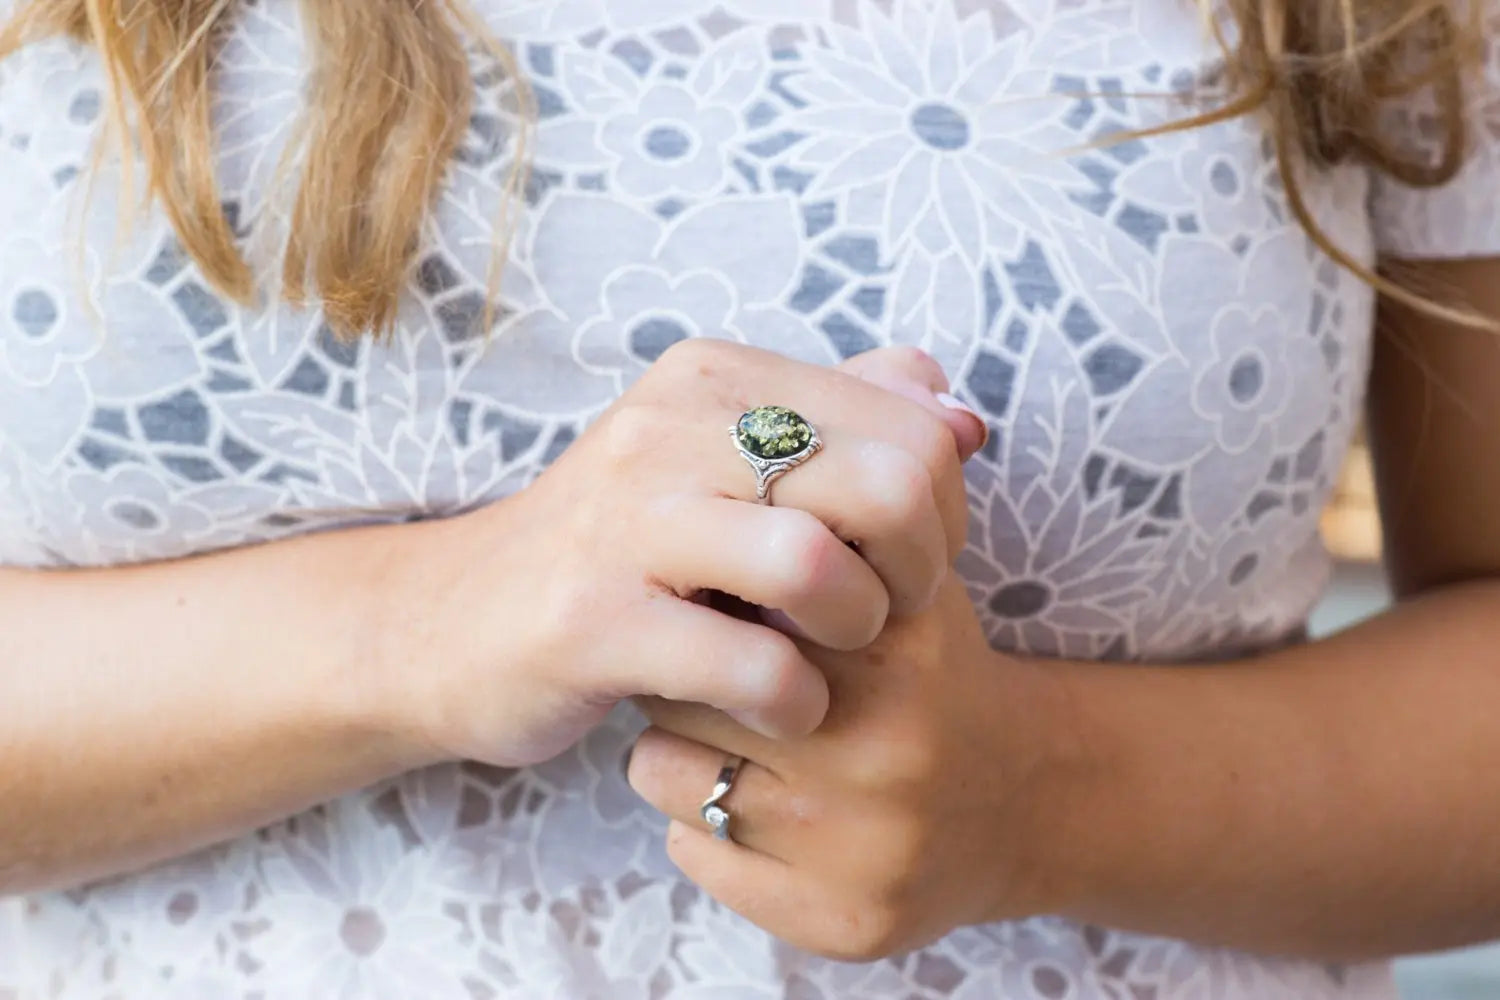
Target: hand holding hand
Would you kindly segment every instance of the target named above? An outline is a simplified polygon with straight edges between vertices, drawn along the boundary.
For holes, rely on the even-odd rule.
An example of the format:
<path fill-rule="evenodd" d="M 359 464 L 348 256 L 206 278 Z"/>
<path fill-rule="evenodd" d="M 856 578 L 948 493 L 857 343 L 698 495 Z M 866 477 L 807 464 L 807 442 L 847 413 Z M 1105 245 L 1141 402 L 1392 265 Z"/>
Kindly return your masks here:
<path fill-rule="evenodd" d="M 914 350 L 874 352 L 839 372 L 728 343 L 698 340 L 673 348 L 534 484 L 513 498 L 465 516 L 418 526 L 400 557 L 391 642 L 381 654 L 410 703 L 414 729 L 438 757 L 467 757 L 513 767 L 543 760 L 566 748 L 622 698 L 643 693 L 715 705 L 763 733 L 804 734 L 820 723 L 828 701 L 824 677 L 792 641 L 777 630 L 705 607 L 704 596 L 719 592 L 779 613 L 779 619 L 820 647 L 856 650 L 875 639 L 891 613 L 910 614 L 927 607 L 963 542 L 968 513 L 960 462 L 983 441 L 979 419 L 936 398 L 947 385 L 937 364 Z M 774 507 L 754 503 L 756 478 L 728 436 L 743 411 L 766 404 L 786 405 L 809 419 L 824 441 L 824 450 L 774 484 Z"/>
<path fill-rule="evenodd" d="M 1048 832 L 1040 827 L 1043 766 L 1052 762 L 1062 705 L 1043 668 L 1013 660 L 989 649 L 962 584 L 951 575 L 935 605 L 919 617 L 893 622 L 874 644 L 857 652 L 806 651 L 827 677 L 832 699 L 825 723 L 810 736 L 778 741 L 753 733 L 711 708 L 649 699 L 640 702 L 655 725 L 642 736 L 631 757 L 628 779 L 646 799 L 673 819 L 668 836 L 669 853 L 685 874 L 730 907 L 780 938 L 807 950 L 844 960 L 869 960 L 924 945 L 960 926 L 1046 911 L 1054 893 L 1037 858 Z M 723 804 L 731 814 L 732 844 L 712 838 L 698 812 L 728 754 L 745 758 Z"/>

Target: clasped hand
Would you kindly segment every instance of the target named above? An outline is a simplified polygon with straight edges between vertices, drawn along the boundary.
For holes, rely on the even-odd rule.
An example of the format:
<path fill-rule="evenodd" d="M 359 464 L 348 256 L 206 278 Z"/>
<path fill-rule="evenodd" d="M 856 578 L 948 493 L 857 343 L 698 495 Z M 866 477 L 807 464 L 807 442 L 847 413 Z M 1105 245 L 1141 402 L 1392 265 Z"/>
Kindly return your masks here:
<path fill-rule="evenodd" d="M 635 748 L 629 777 L 645 798 L 672 817 L 670 851 L 686 873 L 730 906 L 791 943 L 840 957 L 871 957 L 924 942 L 964 923 L 993 918 L 999 900 L 1022 906 L 1024 859 L 994 832 L 996 823 L 1017 824 L 1017 792 L 1029 778 L 1042 682 L 1033 671 L 991 652 L 952 565 L 967 535 L 968 509 L 961 464 L 983 444 L 984 424 L 952 401 L 941 367 L 914 349 L 876 350 L 830 370 L 725 342 L 691 340 L 671 349 L 532 485 L 504 501 L 411 533 L 419 548 L 404 559 L 396 645 L 379 656 L 395 673 L 407 728 L 432 759 L 467 758 L 510 767 L 541 762 L 569 747 L 623 698 L 641 698 L 655 724 Z M 755 504 L 755 476 L 728 438 L 737 416 L 762 404 L 790 406 L 816 426 L 825 448 L 774 484 L 774 506 Z M 728 799 L 737 844 L 710 839 L 697 810 L 728 753 L 748 759 Z M 726 614 L 705 598 L 728 594 L 758 614 Z"/>
<path fill-rule="evenodd" d="M 653 722 L 632 752 L 627 776 L 640 795 L 670 818 L 668 852 L 682 871 L 720 901 L 784 940 L 812 952 L 844 960 L 869 960 L 922 946 L 960 926 L 1042 912 L 1047 903 L 1033 846 L 1047 842 L 1031 792 L 1045 758 L 1047 709 L 1054 697 L 1040 668 L 1001 657 L 988 649 L 961 581 L 950 575 L 933 607 L 917 616 L 893 620 L 873 645 L 853 653 L 805 648 L 830 685 L 830 708 L 822 726 L 806 737 L 777 740 L 758 735 L 711 708 L 652 698 L 640 702 Z M 746 759 L 724 803 L 732 814 L 733 844 L 712 838 L 698 809 L 728 753 Z"/>

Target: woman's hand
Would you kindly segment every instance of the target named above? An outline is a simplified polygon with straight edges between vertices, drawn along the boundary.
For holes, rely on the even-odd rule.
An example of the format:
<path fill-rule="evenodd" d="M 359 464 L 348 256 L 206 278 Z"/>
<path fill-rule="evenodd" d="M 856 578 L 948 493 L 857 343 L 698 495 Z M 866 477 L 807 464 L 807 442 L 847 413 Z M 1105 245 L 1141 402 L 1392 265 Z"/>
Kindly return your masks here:
<path fill-rule="evenodd" d="M 722 902 L 790 944 L 844 960 L 869 960 L 929 943 L 959 926 L 1050 910 L 1056 887 L 1048 886 L 1033 849 L 1049 832 L 1038 828 L 1039 773 L 1054 757 L 1060 702 L 1043 669 L 1002 656 L 988 648 L 961 582 L 950 576 L 935 607 L 920 617 L 893 623 L 873 645 L 856 653 L 807 652 L 828 677 L 832 703 L 823 726 L 807 737 L 782 741 L 767 740 L 706 707 L 642 699 L 653 724 L 636 745 L 628 769 L 632 786 L 671 819 L 668 850 L 685 874 Z M 712 838 L 698 812 L 728 754 L 746 758 L 723 804 L 731 814 L 732 845 Z"/>
<path fill-rule="evenodd" d="M 977 417 L 939 401 L 947 384 L 937 364 L 915 350 L 873 352 L 839 372 L 723 342 L 691 341 L 672 349 L 534 484 L 501 504 L 410 533 L 392 603 L 393 645 L 382 653 L 397 691 L 411 702 L 418 732 L 438 756 L 462 756 L 510 766 L 541 761 L 566 748 L 623 696 L 648 694 L 715 705 L 767 734 L 802 734 L 819 725 L 828 702 L 824 679 L 793 642 L 774 628 L 707 607 L 708 596 L 722 593 L 777 614 L 776 621 L 821 647 L 861 648 L 880 634 L 890 613 L 913 614 L 929 605 L 963 541 L 968 512 L 959 462 L 980 445 L 984 429 Z M 817 427 L 824 450 L 774 483 L 774 507 L 754 503 L 756 477 L 728 435 L 742 411 L 767 404 L 791 406 Z"/>
<path fill-rule="evenodd" d="M 748 351 L 708 346 L 678 350 L 530 490 L 473 514 L 442 521 L 371 525 L 145 565 L 59 571 L 0 569 L 0 710 L 7 809 L 0 811 L 0 895 L 71 887 L 222 841 L 350 791 L 441 759 L 464 756 L 510 765 L 545 759 L 569 744 L 620 695 L 644 691 L 690 697 L 754 713 L 767 728 L 810 728 L 823 715 L 823 678 L 785 637 L 690 602 L 699 587 L 721 587 L 778 602 L 824 639 L 852 642 L 884 620 L 888 586 L 914 605 L 925 597 L 928 551 L 901 547 L 897 533 L 908 529 L 938 550 L 954 545 L 949 526 L 962 523 L 955 433 L 973 450 L 982 433 L 974 417 L 944 408 L 930 395 L 944 385 L 933 363 L 908 351 L 861 358 L 861 375 L 888 385 L 907 400 L 844 374 L 807 368 Z M 778 485 L 778 501 L 805 503 L 868 544 L 868 565 L 807 514 L 729 500 L 753 492 L 754 478 L 726 438 L 734 407 L 748 401 L 788 403 L 819 422 L 829 449 Z M 831 608 L 829 592 L 859 586 L 865 608 Z M 881 503 L 892 476 L 900 475 L 908 510 Z"/>

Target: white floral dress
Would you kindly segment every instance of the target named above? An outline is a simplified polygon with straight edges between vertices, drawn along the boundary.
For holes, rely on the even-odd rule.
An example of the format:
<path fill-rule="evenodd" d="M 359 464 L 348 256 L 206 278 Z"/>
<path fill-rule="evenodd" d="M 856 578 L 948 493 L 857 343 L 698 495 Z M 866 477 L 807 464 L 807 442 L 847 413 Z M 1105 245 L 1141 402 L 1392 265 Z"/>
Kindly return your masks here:
<path fill-rule="evenodd" d="M 1325 259 L 1291 221 L 1258 121 L 1078 150 L 1106 134 L 1181 116 L 1186 106 L 1166 95 L 1212 77 L 1217 55 L 1185 0 L 480 0 L 481 11 L 514 48 L 538 103 L 537 151 L 494 338 L 480 329 L 495 214 L 517 131 L 509 83 L 489 72 L 389 346 L 334 341 L 315 310 L 239 306 L 214 295 L 157 214 L 117 242 L 113 171 L 104 170 L 89 215 L 78 216 L 103 82 L 93 53 L 61 41 L 33 46 L 0 67 L 0 562 L 21 566 L 109 565 L 242 545 L 333 526 L 453 512 L 522 488 L 673 341 L 723 335 L 826 364 L 881 344 L 917 344 L 936 356 L 994 432 L 970 470 L 973 532 L 960 567 L 991 640 L 1001 649 L 1123 661 L 1226 657 L 1296 638 L 1326 576 L 1315 525 L 1359 411 L 1370 351 L 1372 294 Z M 781 945 L 684 882 L 663 854 L 663 823 L 626 788 L 620 765 L 640 721 L 623 710 L 560 759 L 518 772 L 460 764 L 418 772 L 172 864 L 72 893 L 0 901 L 0 998 L 268 998 L 891 1000 L 1347 1000 L 1393 996 L 1387 969 L 1279 961 L 1047 919 L 964 929 L 922 952 L 864 966 L 827 963 Z M 298 106 L 305 51 L 293 0 L 245 0 L 216 74 L 225 207 L 251 252 L 285 214 L 272 178 Z M 1480 255 L 1500 250 L 1493 115 L 1482 115 L 1476 162 L 1440 192 L 1404 191 L 1349 166 L 1310 181 L 1309 199 L 1335 239 L 1359 257 Z"/>

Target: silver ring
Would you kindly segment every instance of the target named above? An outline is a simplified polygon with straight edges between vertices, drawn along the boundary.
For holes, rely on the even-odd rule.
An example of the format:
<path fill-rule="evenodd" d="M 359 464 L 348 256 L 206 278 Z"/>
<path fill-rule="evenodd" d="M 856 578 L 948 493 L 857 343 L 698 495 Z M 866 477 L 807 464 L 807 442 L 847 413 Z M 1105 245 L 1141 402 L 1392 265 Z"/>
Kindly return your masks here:
<path fill-rule="evenodd" d="M 746 411 L 730 429 L 731 437 L 740 453 L 756 472 L 757 480 L 756 500 L 769 506 L 771 485 L 777 478 L 808 460 L 823 447 L 815 428 L 802 416 L 789 408 L 777 406 L 763 406 Z"/>
<path fill-rule="evenodd" d="M 721 802 L 730 792 L 739 769 L 743 762 L 743 758 L 736 756 L 730 756 L 721 768 L 710 796 L 704 801 L 700 809 L 700 814 L 711 830 L 716 839 L 727 841 L 731 840 L 730 832 L 731 814 Z"/>

